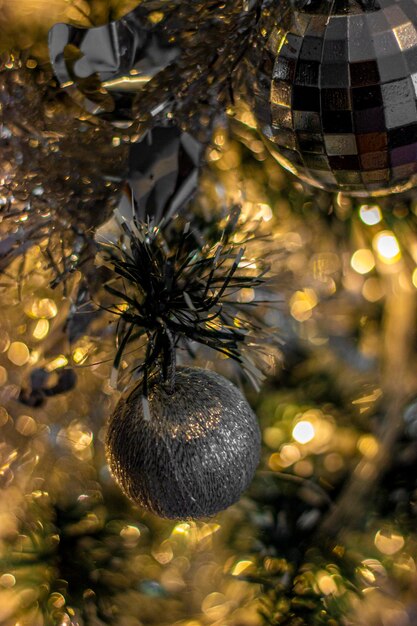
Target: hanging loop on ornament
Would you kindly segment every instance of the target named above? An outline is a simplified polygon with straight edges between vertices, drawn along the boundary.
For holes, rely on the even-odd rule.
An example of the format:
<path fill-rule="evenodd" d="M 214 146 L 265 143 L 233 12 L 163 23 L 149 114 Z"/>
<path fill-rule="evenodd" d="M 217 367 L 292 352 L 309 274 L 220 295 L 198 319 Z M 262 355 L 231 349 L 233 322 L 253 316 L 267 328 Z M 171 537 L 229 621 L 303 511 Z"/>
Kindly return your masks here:
<path fill-rule="evenodd" d="M 157 318 L 163 328 L 164 340 L 162 372 L 163 381 L 170 396 L 174 393 L 176 372 L 176 353 L 174 336 L 168 328 L 162 318 Z"/>
<path fill-rule="evenodd" d="M 148 399 L 149 385 L 150 364 L 154 362 L 156 354 L 158 353 L 158 346 L 154 344 L 156 343 L 151 333 L 148 333 L 148 340 L 146 349 L 146 353 L 143 365 L 143 395 L 145 399 Z"/>

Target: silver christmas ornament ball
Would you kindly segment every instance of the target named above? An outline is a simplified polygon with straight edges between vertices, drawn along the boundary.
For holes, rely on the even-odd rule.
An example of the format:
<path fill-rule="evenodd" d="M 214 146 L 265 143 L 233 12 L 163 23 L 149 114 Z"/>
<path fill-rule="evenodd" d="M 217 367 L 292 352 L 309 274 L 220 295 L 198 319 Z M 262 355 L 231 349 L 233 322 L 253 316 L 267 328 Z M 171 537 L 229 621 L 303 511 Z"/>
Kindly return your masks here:
<path fill-rule="evenodd" d="M 264 0 L 258 30 L 247 57 L 248 63 L 245 75 L 252 107 L 261 133 L 270 151 L 277 161 L 304 181 L 319 187 L 358 196 L 381 195 L 400 191 L 417 185 L 417 0 Z"/>
<path fill-rule="evenodd" d="M 106 453 L 111 472 L 123 491 L 131 500 L 161 517 L 173 519 L 187 519 L 207 517 L 225 509 L 238 500 L 253 478 L 260 456 L 261 436 L 257 418 L 239 389 L 222 376 L 214 372 L 196 368 L 178 368 L 172 392 L 164 385 L 151 383 L 148 395 L 149 413 L 145 407 L 142 382 L 121 398 L 110 420 L 106 440 Z"/>

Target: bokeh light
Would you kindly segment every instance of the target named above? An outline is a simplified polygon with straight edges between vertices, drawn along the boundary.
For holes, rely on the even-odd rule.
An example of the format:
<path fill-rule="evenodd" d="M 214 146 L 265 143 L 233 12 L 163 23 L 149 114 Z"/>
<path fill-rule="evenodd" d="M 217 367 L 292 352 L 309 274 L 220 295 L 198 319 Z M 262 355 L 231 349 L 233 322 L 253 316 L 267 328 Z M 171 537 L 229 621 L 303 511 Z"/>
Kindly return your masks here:
<path fill-rule="evenodd" d="M 375 265 L 375 261 L 374 256 L 371 250 L 367 249 L 360 249 L 355 251 L 351 258 L 351 265 L 354 270 L 360 274 L 364 274 L 368 273 L 374 269 Z"/>
<path fill-rule="evenodd" d="M 394 234 L 390 231 L 381 231 L 374 237 L 373 245 L 381 261 L 388 264 L 397 262 L 401 258 L 401 253 L 398 241 Z"/>
<path fill-rule="evenodd" d="M 380 207 L 377 205 L 362 205 L 359 209 L 359 213 L 360 217 L 364 224 L 371 226 L 378 224 L 382 221 L 382 213 Z"/>
<path fill-rule="evenodd" d="M 293 437 L 298 443 L 305 444 L 311 441 L 315 436 L 315 430 L 313 425 L 308 421 L 302 420 L 295 425 L 292 434 Z"/>

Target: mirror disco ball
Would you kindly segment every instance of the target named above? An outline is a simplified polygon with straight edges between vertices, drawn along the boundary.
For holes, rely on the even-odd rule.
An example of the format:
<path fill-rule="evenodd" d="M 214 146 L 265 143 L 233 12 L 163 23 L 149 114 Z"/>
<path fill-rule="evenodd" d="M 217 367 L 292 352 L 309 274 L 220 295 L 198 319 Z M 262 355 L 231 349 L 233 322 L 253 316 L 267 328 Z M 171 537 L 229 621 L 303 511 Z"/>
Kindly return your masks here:
<path fill-rule="evenodd" d="M 279 163 L 305 181 L 315 186 L 356 196 L 381 195 L 405 190 L 417 184 L 417 0 L 371 0 L 359 2 L 351 0 L 334 0 L 284 1 L 268 0 L 264 3 L 258 29 L 248 56 L 247 88 L 259 129 L 270 151 Z"/>

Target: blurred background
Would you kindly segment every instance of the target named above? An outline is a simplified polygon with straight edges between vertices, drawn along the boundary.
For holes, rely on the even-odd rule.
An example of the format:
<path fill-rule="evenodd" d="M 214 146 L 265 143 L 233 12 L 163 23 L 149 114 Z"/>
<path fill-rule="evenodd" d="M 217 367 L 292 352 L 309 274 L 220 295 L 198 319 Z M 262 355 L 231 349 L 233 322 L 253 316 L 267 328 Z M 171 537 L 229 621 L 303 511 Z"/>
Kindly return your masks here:
<path fill-rule="evenodd" d="M 255 221 L 262 236 L 250 245 L 253 258 L 274 252 L 270 286 L 279 304 L 262 312 L 275 331 L 279 343 L 266 359 L 268 376 L 259 393 L 248 384 L 244 390 L 258 415 L 263 433 L 262 462 L 251 488 L 237 504 L 209 521 L 177 523 L 161 520 L 128 503 L 109 474 L 104 457 L 104 428 L 118 397 L 109 382 L 114 353 L 114 328 L 109 317 L 85 308 L 86 319 L 72 317 L 75 292 L 79 298 L 87 273 L 94 272 L 79 241 L 81 230 L 94 227 L 98 210 L 109 216 L 120 186 L 109 178 L 104 187 L 81 164 L 122 162 L 130 139 L 120 130 L 102 130 L 90 155 L 95 128 L 80 129 L 84 118 L 69 101 L 44 95 L 41 72 L 48 66 L 47 31 L 58 21 L 87 26 L 119 18 L 138 2 L 1 0 L 0 7 L 2 112 L 15 111 L 0 125 L 0 235 L 0 433 L 0 623 L 9 626 L 117 626 L 260 626 L 264 624 L 294 626 L 414 626 L 417 622 L 417 377 L 416 311 L 417 299 L 417 196 L 415 192 L 378 199 L 356 200 L 306 187 L 277 165 L 256 133 L 254 120 L 245 102 L 237 102 L 233 116 L 218 122 L 206 153 L 207 162 L 193 206 L 195 217 L 217 230 L 229 206 L 238 202 L 243 208 L 235 239 L 240 240 Z M 71 198 L 73 208 L 67 212 L 68 192 L 66 184 L 76 169 L 79 187 Z M 217 358 L 216 370 L 233 377 L 233 366 Z M 249 303 L 256 295 L 245 289 L 239 296 Z M 65 160 L 57 160 L 58 145 L 67 148 Z M 208 356 L 202 353 L 196 360 L 206 366 Z M 15 69 L 18 55 L 25 60 Z"/>

